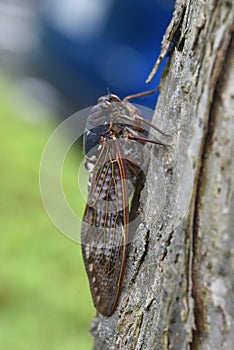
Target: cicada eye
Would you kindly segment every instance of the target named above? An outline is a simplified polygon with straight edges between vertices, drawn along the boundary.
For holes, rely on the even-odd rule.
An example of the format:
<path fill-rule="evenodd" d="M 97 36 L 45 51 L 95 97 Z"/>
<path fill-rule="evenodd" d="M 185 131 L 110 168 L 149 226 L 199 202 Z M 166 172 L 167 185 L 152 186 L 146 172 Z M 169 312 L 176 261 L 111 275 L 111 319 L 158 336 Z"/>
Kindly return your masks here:
<path fill-rule="evenodd" d="M 101 105 L 106 104 L 110 104 L 110 102 L 108 96 L 107 94 L 107 96 L 103 96 L 98 99 L 98 104 L 103 104 Z"/>
<path fill-rule="evenodd" d="M 121 102 L 120 98 L 116 95 L 112 94 L 108 94 L 108 95 L 103 96 L 98 99 L 98 103 L 102 104 L 107 106 L 111 104 L 109 103 L 116 102 Z"/>
<path fill-rule="evenodd" d="M 120 98 L 116 95 L 112 94 L 110 94 L 109 97 L 109 101 L 112 102 L 121 102 Z"/>

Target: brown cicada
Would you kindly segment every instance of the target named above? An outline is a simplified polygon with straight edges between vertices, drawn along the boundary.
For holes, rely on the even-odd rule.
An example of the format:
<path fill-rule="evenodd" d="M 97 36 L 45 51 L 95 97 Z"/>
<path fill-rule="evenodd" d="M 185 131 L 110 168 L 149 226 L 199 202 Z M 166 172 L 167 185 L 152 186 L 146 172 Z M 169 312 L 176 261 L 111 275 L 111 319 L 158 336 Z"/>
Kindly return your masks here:
<path fill-rule="evenodd" d="M 139 143 L 143 145 L 147 142 L 164 145 L 159 139 L 150 140 L 145 133 L 146 124 L 164 135 L 164 133 L 147 121 L 143 119 L 139 110 L 127 101 L 131 99 L 154 93 L 157 89 L 143 93 L 129 96 L 122 100 L 112 94 L 99 98 L 98 104 L 93 107 L 88 117 L 84 139 L 84 145 L 86 158 L 85 165 L 90 174 L 88 189 L 88 200 L 84 215 L 81 236 L 83 258 L 88 276 L 93 301 L 97 311 L 106 316 L 110 316 L 114 312 L 118 299 L 125 269 L 129 229 L 129 199 L 136 185 L 140 167 L 143 161 L 142 156 L 137 147 Z"/>

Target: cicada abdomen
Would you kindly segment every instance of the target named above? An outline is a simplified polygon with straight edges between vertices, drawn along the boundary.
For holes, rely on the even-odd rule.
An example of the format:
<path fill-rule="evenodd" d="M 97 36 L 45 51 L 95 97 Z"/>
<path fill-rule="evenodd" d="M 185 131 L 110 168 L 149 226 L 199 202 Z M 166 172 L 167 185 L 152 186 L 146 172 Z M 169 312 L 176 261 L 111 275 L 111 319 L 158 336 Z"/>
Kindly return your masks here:
<path fill-rule="evenodd" d="M 88 189 L 88 200 L 84 215 L 81 234 L 82 250 L 83 257 L 89 281 L 93 301 L 97 311 L 108 317 L 113 313 L 117 304 L 126 264 L 129 220 L 129 198 L 135 186 L 139 168 L 143 161 L 141 151 L 137 147 L 138 143 L 152 142 L 158 144 L 164 144 L 157 140 L 148 140 L 144 134 L 143 120 L 138 110 L 126 100 L 121 101 L 117 96 L 110 94 L 100 98 L 97 105 L 93 107 L 87 121 L 84 143 L 86 158 L 85 165 L 90 174 Z"/>

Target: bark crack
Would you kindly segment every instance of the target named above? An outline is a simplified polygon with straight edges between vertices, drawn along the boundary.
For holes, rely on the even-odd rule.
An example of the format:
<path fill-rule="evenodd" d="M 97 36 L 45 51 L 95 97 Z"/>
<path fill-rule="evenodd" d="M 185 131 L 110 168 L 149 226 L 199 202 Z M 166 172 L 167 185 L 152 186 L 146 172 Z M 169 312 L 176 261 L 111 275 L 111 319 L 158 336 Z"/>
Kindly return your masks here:
<path fill-rule="evenodd" d="M 136 278 L 139 273 L 140 268 L 144 261 L 146 257 L 148 249 L 149 240 L 150 230 L 147 230 L 145 237 L 145 243 L 144 250 L 142 254 L 139 259 L 135 268 L 134 274 L 132 275 L 131 280 L 129 284 L 130 287 L 134 282 Z"/>
<path fill-rule="evenodd" d="M 213 86 L 216 86 L 213 95 L 213 101 L 211 105 L 207 124 L 204 135 L 204 141 L 202 146 L 201 157 L 197 180 L 195 203 L 194 208 L 192 243 L 192 296 L 194 300 L 194 317 L 195 329 L 193 329 L 192 338 L 193 342 L 189 345 L 191 350 L 197 350 L 201 344 L 202 340 L 206 335 L 206 323 L 207 314 L 205 296 L 206 292 L 200 281 L 200 258 L 201 258 L 199 233 L 200 229 L 200 221 L 201 199 L 205 184 L 207 154 L 212 144 L 214 136 L 215 121 L 214 118 L 217 101 L 220 97 L 218 91 L 218 87 L 223 84 L 223 78 L 225 75 L 225 58 L 220 63 L 220 55 L 218 55 L 219 67 L 215 63 L 216 78 L 215 83 L 212 79 Z M 229 46 L 225 51 L 227 58 L 227 53 L 232 44 L 231 36 L 228 36 Z M 219 78 L 217 76 L 219 72 Z M 215 79 L 214 74 L 213 79 Z M 224 47 L 223 50 L 224 55 Z"/>

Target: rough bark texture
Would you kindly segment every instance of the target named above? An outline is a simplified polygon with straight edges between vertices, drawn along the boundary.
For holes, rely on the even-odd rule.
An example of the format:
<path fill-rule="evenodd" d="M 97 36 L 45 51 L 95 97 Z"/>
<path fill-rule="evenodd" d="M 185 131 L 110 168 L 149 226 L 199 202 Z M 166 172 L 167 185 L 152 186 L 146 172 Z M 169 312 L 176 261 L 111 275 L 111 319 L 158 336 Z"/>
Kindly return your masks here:
<path fill-rule="evenodd" d="M 161 162 L 166 192 L 162 190 L 165 201 L 160 215 L 156 204 L 162 195 L 155 184 L 157 180 L 157 167 L 153 154 L 149 167 L 146 183 L 140 197 L 141 223 L 137 230 L 135 238 L 129 248 L 127 268 L 119 304 L 115 313 L 110 318 L 99 315 L 92 321 L 91 332 L 95 339 L 94 349 L 154 349 L 191 350 L 212 349 L 229 350 L 233 348 L 234 340 L 234 171 L 234 48 L 233 27 L 234 5 L 232 0 L 181 1 L 177 0 L 174 16 L 163 41 L 162 58 L 170 41 L 175 34 L 178 42 L 172 53 L 162 80 L 160 97 L 157 105 L 154 123 L 171 135 L 172 150 L 167 151 L 157 148 L 157 161 Z M 184 149 L 188 152 L 192 166 L 190 167 Z"/>

